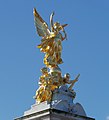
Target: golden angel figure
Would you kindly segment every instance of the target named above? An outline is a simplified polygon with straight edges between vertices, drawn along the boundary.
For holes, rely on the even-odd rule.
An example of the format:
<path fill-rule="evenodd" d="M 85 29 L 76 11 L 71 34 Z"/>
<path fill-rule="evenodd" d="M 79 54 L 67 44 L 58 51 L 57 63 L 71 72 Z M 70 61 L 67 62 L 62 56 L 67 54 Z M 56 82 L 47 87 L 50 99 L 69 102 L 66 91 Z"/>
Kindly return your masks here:
<path fill-rule="evenodd" d="M 67 36 L 65 32 L 64 27 L 68 25 L 66 24 L 62 25 L 61 26 L 59 22 L 57 22 L 53 23 L 53 20 L 54 12 L 51 14 L 50 19 L 50 28 L 52 29 L 49 29 L 47 24 L 38 13 L 35 8 L 34 9 L 33 14 L 34 12 L 34 18 L 35 24 L 37 31 L 38 35 L 42 37 L 41 44 L 38 45 L 38 49 L 39 47 L 42 53 L 43 51 L 45 54 L 44 60 L 44 64 L 48 67 L 55 67 L 59 64 L 63 63 L 61 56 L 62 48 L 62 42 L 65 38 L 66 39 Z M 62 34 L 61 32 L 63 32 L 63 36 Z"/>

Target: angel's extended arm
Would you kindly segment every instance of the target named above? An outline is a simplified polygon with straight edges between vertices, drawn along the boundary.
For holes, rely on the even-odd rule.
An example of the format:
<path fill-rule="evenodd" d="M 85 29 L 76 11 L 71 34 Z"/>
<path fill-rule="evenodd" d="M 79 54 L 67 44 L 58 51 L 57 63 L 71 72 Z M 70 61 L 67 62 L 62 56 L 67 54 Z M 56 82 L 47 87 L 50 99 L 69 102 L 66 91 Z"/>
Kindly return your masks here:
<path fill-rule="evenodd" d="M 67 39 L 67 35 L 64 29 L 64 27 L 62 30 L 64 34 L 64 37 L 62 37 L 62 40 Z"/>
<path fill-rule="evenodd" d="M 55 31 L 54 30 L 53 24 L 53 20 L 54 12 L 50 15 L 50 22 L 51 32 Z"/>

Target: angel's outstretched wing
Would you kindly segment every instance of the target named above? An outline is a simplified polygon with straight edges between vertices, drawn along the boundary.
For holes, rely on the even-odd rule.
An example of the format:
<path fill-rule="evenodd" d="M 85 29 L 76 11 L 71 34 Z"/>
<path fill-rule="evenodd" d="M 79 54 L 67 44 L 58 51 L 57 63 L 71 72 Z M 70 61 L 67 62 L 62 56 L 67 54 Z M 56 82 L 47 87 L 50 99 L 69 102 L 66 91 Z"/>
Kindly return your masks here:
<path fill-rule="evenodd" d="M 41 17 L 38 13 L 35 8 L 34 9 L 33 14 L 34 12 L 34 18 L 35 24 L 37 31 L 38 35 L 42 37 L 45 37 L 50 35 L 50 30 L 48 29 L 48 25 L 47 24 Z"/>

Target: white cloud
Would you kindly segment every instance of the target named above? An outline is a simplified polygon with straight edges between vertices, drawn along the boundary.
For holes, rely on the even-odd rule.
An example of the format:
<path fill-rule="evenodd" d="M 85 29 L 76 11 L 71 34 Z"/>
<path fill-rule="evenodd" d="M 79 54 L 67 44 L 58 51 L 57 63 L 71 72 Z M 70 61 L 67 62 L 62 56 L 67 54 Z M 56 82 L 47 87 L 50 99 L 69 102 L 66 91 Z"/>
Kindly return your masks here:
<path fill-rule="evenodd" d="M 107 115 L 106 120 L 109 120 L 109 116 L 108 117 Z"/>

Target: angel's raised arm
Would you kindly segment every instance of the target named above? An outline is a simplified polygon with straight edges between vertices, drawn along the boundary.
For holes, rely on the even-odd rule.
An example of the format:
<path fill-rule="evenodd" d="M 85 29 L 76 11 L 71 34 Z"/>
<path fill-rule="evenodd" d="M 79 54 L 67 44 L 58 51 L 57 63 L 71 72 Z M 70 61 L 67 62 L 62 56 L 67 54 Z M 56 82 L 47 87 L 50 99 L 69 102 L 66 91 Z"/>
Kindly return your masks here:
<path fill-rule="evenodd" d="M 53 20 L 54 12 L 50 15 L 50 22 L 51 32 L 55 31 L 54 30 L 53 24 Z"/>

